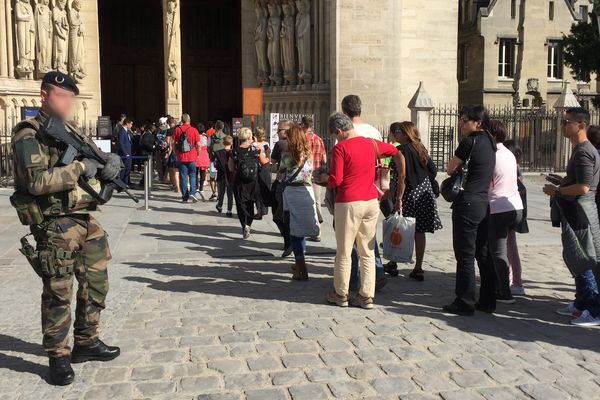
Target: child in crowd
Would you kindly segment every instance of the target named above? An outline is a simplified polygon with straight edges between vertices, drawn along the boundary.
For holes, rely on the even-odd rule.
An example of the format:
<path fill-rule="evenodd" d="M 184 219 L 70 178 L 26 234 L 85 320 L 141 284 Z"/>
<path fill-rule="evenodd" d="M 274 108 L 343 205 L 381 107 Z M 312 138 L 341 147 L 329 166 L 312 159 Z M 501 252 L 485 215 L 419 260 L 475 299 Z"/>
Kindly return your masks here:
<path fill-rule="evenodd" d="M 225 137 L 223 142 L 224 148 L 215 152 L 213 164 L 215 168 L 214 179 L 211 169 L 211 188 L 213 187 L 213 183 L 218 186 L 218 198 L 216 208 L 219 213 L 222 213 L 225 195 L 227 195 L 227 217 L 232 217 L 233 201 L 233 177 L 228 167 L 228 162 L 232 155 L 232 150 L 233 138 L 229 135 Z"/>

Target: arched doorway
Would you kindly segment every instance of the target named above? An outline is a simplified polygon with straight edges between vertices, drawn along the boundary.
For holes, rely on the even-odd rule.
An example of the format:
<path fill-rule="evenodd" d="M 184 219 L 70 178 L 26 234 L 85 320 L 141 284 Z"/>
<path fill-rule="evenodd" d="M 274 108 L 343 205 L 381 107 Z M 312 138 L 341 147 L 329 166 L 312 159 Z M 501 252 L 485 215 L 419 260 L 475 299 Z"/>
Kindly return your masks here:
<path fill-rule="evenodd" d="M 241 31 L 241 0 L 181 0 L 182 75 L 183 95 L 183 111 L 190 114 L 194 122 L 203 122 L 220 119 L 231 124 L 231 118 L 242 116 Z"/>
<path fill-rule="evenodd" d="M 165 98 L 163 52 L 163 20 L 160 0 L 103 0 L 98 2 L 99 14 L 102 113 L 114 118 L 123 113 L 140 123 L 148 119 L 153 121 L 165 113 Z"/>

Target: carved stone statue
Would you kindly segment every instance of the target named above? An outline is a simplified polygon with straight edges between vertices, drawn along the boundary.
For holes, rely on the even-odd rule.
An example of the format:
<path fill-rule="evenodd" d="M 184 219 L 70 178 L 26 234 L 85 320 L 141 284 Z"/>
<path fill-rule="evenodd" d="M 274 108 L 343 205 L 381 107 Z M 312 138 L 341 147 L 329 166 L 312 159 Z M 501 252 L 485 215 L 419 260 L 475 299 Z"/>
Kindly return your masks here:
<path fill-rule="evenodd" d="M 17 73 L 19 77 L 31 77 L 34 69 L 35 51 L 35 23 L 33 10 L 28 0 L 18 0 L 15 4 L 16 36 L 17 52 L 18 62 L 16 68 Z"/>
<path fill-rule="evenodd" d="M 38 0 L 35 11 L 35 16 L 37 40 L 36 44 L 37 52 L 37 64 L 38 78 L 42 78 L 46 73 L 52 70 L 52 39 L 53 27 L 52 12 L 49 6 L 50 0 Z"/>
<path fill-rule="evenodd" d="M 298 67 L 299 71 L 298 75 L 301 84 L 308 84 L 312 83 L 311 63 L 311 28 L 310 5 L 309 0 L 297 0 L 296 3 L 298 10 L 298 14 L 296 18 L 296 36 L 298 51 Z"/>
<path fill-rule="evenodd" d="M 177 7 L 177 0 L 169 0 L 167 3 L 167 16 L 166 20 L 167 26 L 167 34 L 168 42 L 167 46 L 168 51 L 167 68 L 168 92 L 168 99 L 178 99 L 178 68 L 176 60 L 176 52 L 178 44 L 178 40 L 177 35 L 179 31 L 179 27 L 175 26 Z"/>
<path fill-rule="evenodd" d="M 83 25 L 80 14 L 81 8 L 81 4 L 80 0 L 73 0 L 70 6 L 68 15 L 70 31 L 69 32 L 69 60 L 68 64 L 70 73 L 76 82 L 80 82 L 85 76 L 85 50 Z"/>
<path fill-rule="evenodd" d="M 267 34 L 268 42 L 268 58 L 270 66 L 270 77 L 271 85 L 282 85 L 281 46 L 280 44 L 281 40 L 280 34 L 281 28 L 281 7 L 277 0 L 269 0 L 268 7 L 269 14 Z"/>
<path fill-rule="evenodd" d="M 53 10 L 53 25 L 54 29 L 53 48 L 54 51 L 53 56 L 53 64 L 54 68 L 64 73 L 68 73 L 67 64 L 68 54 L 69 24 L 66 9 L 66 0 L 57 0 Z"/>
<path fill-rule="evenodd" d="M 283 75 L 285 84 L 296 85 L 296 57 L 295 22 L 295 14 L 296 8 L 294 0 L 284 0 L 282 5 L 283 15 L 283 19 L 281 31 L 281 45 L 282 53 Z"/>
<path fill-rule="evenodd" d="M 269 70 L 267 34 L 268 15 L 268 11 L 264 0 L 255 0 L 255 12 L 256 16 L 255 37 L 255 47 L 257 59 L 257 81 L 261 86 L 265 86 L 269 84 Z"/>

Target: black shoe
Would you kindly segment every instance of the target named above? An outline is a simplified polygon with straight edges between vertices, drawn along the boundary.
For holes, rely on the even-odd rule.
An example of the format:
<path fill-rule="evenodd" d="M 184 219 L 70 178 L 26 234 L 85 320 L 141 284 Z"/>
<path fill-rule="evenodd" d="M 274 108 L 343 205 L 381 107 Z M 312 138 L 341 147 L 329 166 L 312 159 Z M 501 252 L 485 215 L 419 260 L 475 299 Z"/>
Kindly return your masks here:
<path fill-rule="evenodd" d="M 293 250 L 291 245 L 287 247 L 284 250 L 283 255 L 282 253 L 282 258 L 286 258 L 292 254 Z"/>
<path fill-rule="evenodd" d="M 109 361 L 115 359 L 120 355 L 120 347 L 108 346 L 99 339 L 95 344 L 90 346 L 83 346 L 75 345 L 72 350 L 71 359 L 71 363 L 80 363 L 88 361 Z"/>
<path fill-rule="evenodd" d="M 477 311 L 484 312 L 490 314 L 494 314 L 495 312 L 495 307 L 491 307 L 483 305 L 478 302 L 478 303 L 475 304 L 475 308 Z"/>
<path fill-rule="evenodd" d="M 376 279 L 375 291 L 378 292 L 379 292 L 386 286 L 388 282 L 386 278 L 385 277 L 381 277 Z"/>
<path fill-rule="evenodd" d="M 463 316 L 473 316 L 474 314 L 474 309 L 463 306 L 459 306 L 459 305 L 455 303 L 451 303 L 451 304 L 444 306 L 443 309 L 444 312 L 458 315 Z"/>
<path fill-rule="evenodd" d="M 50 380 L 54 385 L 63 386 L 70 385 L 74 380 L 75 374 L 71 366 L 71 362 L 68 357 L 52 358 L 52 356 L 49 360 Z"/>
<path fill-rule="evenodd" d="M 385 273 L 389 274 L 390 276 L 397 277 L 399 274 L 398 268 L 396 263 L 392 261 L 384 265 L 384 269 Z"/>
<path fill-rule="evenodd" d="M 226 213 L 226 217 L 231 218 L 233 217 L 233 213 L 230 211 L 229 211 Z"/>
<path fill-rule="evenodd" d="M 504 296 L 503 295 L 499 295 L 496 297 L 496 301 L 499 303 L 508 304 L 515 304 L 516 302 L 515 298 L 510 294 L 508 295 Z"/>
<path fill-rule="evenodd" d="M 222 207 L 216 206 L 216 209 L 219 214 L 221 214 L 223 211 Z"/>

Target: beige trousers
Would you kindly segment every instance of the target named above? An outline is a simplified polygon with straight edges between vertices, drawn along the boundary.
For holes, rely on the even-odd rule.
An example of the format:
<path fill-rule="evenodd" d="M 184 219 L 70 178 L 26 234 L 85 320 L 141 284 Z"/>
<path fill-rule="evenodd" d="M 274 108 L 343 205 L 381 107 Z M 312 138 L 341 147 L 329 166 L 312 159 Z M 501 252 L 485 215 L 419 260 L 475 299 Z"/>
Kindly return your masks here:
<path fill-rule="evenodd" d="M 314 194 L 317 213 L 318 218 L 320 223 L 323 219 L 321 206 L 323 202 L 323 196 L 322 194 L 324 189 L 321 185 L 313 184 L 312 186 Z"/>
<path fill-rule="evenodd" d="M 376 245 L 376 230 L 379 213 L 378 201 L 374 199 L 369 201 L 360 201 L 345 203 L 336 203 L 334 212 L 335 224 L 335 231 L 337 247 L 334 272 L 334 287 L 337 294 L 344 296 L 348 295 L 351 272 L 351 255 L 353 246 L 356 241 L 360 264 L 360 285 L 359 294 L 365 297 L 374 298 L 376 278 L 374 250 Z"/>

